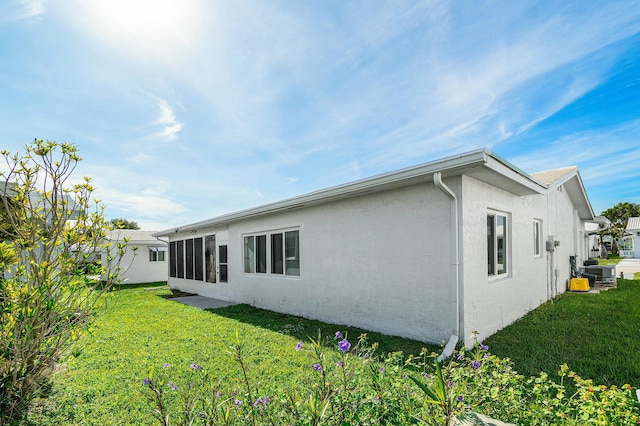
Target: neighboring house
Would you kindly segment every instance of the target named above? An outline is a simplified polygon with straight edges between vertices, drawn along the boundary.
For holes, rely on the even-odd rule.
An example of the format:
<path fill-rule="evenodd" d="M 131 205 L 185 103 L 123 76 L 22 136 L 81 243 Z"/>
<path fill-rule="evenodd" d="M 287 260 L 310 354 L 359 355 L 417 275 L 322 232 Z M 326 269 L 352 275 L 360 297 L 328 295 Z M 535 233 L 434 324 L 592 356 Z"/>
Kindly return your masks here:
<path fill-rule="evenodd" d="M 585 224 L 585 230 L 588 236 L 589 258 L 596 258 L 601 256 L 601 238 L 599 233 L 608 229 L 611 225 L 611 221 L 603 216 L 596 216 L 593 222 L 589 222 Z M 603 237 L 603 242 L 608 238 L 606 237 L 612 238 L 608 235 Z"/>
<path fill-rule="evenodd" d="M 155 233 L 159 237 L 169 240 L 169 286 L 182 290 L 280 312 L 436 343 L 461 339 L 471 346 L 473 331 L 482 339 L 520 318 L 524 314 L 566 290 L 571 275 L 569 256 L 577 256 L 580 263 L 589 256 L 585 222 L 594 220 L 594 214 L 576 166 L 529 175 L 487 150 L 478 150 L 319 191 Z"/>
<path fill-rule="evenodd" d="M 153 236 L 153 232 L 149 231 L 118 229 L 110 232 L 108 238 L 111 244 L 111 252 L 114 257 L 117 249 L 116 244 L 121 243 L 126 244 L 124 255 L 120 262 L 121 272 L 119 278 L 123 283 L 127 284 L 144 283 L 162 281 L 167 281 L 168 270 L 167 251 L 167 243 Z M 108 263 L 106 253 L 102 253 L 102 263 L 107 266 Z"/>
<path fill-rule="evenodd" d="M 640 258 L 640 217 L 632 217 L 628 219 L 626 230 L 626 234 L 627 234 L 624 238 L 626 244 L 624 249 L 620 250 L 621 257 L 632 258 Z"/>

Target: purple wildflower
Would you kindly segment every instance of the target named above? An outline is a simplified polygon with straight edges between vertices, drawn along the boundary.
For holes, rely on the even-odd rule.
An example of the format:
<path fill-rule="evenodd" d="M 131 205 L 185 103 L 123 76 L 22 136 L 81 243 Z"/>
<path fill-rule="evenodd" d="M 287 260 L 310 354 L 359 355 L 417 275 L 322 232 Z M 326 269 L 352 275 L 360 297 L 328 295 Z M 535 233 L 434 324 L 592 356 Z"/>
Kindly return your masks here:
<path fill-rule="evenodd" d="M 487 354 L 486 352 L 483 356 L 483 358 L 488 358 L 489 356 L 488 352 Z"/>
<path fill-rule="evenodd" d="M 464 400 L 463 396 L 461 395 L 460 394 L 457 398 L 458 402 L 463 402 Z"/>
<path fill-rule="evenodd" d="M 203 371 L 203 367 L 195 362 L 190 365 L 190 367 L 191 369 L 196 370 Z"/>
<path fill-rule="evenodd" d="M 339 361 L 341 362 L 338 362 L 337 361 L 336 366 L 341 368 L 342 367 L 344 366 L 343 362 Z"/>
<path fill-rule="evenodd" d="M 150 379 L 148 377 L 143 380 L 143 385 L 145 385 L 145 386 L 149 384 L 150 383 Z"/>
<path fill-rule="evenodd" d="M 216 394 L 216 395 L 218 398 L 222 396 L 223 394 L 222 392 L 218 391 Z"/>
<path fill-rule="evenodd" d="M 322 369 L 322 365 L 317 363 L 315 363 L 314 365 L 313 363 L 313 368 L 317 371 L 321 371 Z"/>
<path fill-rule="evenodd" d="M 424 377 L 428 379 L 429 377 L 430 379 L 430 374 L 428 373 L 424 373 Z"/>
<path fill-rule="evenodd" d="M 339 350 L 343 352 L 344 353 L 348 352 L 351 346 L 350 342 L 345 339 L 339 342 L 338 345 Z"/>
<path fill-rule="evenodd" d="M 263 396 L 265 397 L 259 397 L 253 404 L 254 407 L 257 407 L 261 405 L 265 407 L 266 407 L 270 400 L 268 396 Z"/>
<path fill-rule="evenodd" d="M 172 382 L 171 381 L 168 385 L 171 390 L 176 391 L 178 389 L 177 385 Z"/>
<path fill-rule="evenodd" d="M 242 401 L 237 399 L 234 402 L 236 406 L 240 406 L 242 405 Z"/>
<path fill-rule="evenodd" d="M 472 363 L 472 367 L 475 369 L 477 369 L 482 365 L 479 362 L 474 360 Z"/>
<path fill-rule="evenodd" d="M 385 368 L 384 367 L 380 367 L 380 372 L 383 373 L 385 372 Z"/>
<path fill-rule="evenodd" d="M 164 368 L 169 368 L 171 365 L 172 364 L 166 363 L 162 366 L 164 366 Z"/>
<path fill-rule="evenodd" d="M 453 381 L 449 380 L 447 383 L 447 385 L 448 387 L 452 387 L 454 385 Z"/>
<path fill-rule="evenodd" d="M 464 358 L 464 354 L 461 353 L 457 358 L 457 360 L 463 360 Z"/>
<path fill-rule="evenodd" d="M 302 349 L 303 345 L 303 343 L 302 342 L 298 342 L 298 344 L 296 346 L 295 350 L 298 351 Z"/>
<path fill-rule="evenodd" d="M 489 346 L 484 344 L 481 344 L 480 347 L 482 350 L 487 351 L 489 348 Z"/>
<path fill-rule="evenodd" d="M 338 339 L 343 339 L 343 334 L 339 331 L 338 330 L 335 334 L 335 338 Z"/>
<path fill-rule="evenodd" d="M 370 357 L 370 353 L 368 352 L 367 351 L 364 355 L 364 359 L 369 359 Z"/>

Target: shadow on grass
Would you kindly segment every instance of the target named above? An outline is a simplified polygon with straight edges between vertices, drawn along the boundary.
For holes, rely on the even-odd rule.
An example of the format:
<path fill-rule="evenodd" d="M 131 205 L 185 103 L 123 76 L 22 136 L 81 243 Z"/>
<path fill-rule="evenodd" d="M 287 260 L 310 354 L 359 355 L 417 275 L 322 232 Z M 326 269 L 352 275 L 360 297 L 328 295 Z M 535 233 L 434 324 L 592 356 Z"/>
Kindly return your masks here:
<path fill-rule="evenodd" d="M 379 347 L 378 351 L 385 354 L 392 352 L 402 351 L 406 357 L 408 354 L 418 355 L 425 346 L 430 352 L 441 352 L 441 348 L 438 346 L 396 336 L 390 336 L 353 327 L 342 325 L 325 323 L 317 320 L 312 320 L 297 316 L 261 309 L 245 304 L 240 304 L 216 309 L 207 309 L 208 312 L 258 327 L 291 336 L 303 342 L 308 342 L 310 338 L 317 339 L 318 331 L 323 336 L 333 337 L 338 330 L 345 335 L 352 342 L 357 341 L 360 335 L 366 333 L 369 344 L 378 343 Z"/>
<path fill-rule="evenodd" d="M 132 284 L 115 284 L 111 286 L 111 291 L 116 291 L 136 289 L 145 288 L 153 289 L 157 288 L 166 287 L 167 285 L 167 281 L 159 281 L 155 282 L 140 283 Z"/>

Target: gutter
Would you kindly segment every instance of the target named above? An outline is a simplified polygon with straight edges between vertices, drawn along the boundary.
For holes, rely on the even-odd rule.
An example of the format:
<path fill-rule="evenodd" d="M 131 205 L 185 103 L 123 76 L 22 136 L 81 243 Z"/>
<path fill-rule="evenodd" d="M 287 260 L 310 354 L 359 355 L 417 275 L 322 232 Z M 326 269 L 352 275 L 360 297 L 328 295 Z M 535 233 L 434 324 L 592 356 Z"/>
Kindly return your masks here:
<path fill-rule="evenodd" d="M 441 172 L 434 172 L 433 179 L 435 185 L 442 190 L 445 194 L 451 198 L 451 206 L 453 219 L 454 229 L 452 240 L 454 251 L 451 264 L 454 269 L 456 292 L 456 323 L 455 334 L 451 336 L 438 360 L 441 361 L 445 358 L 452 355 L 458 342 L 460 333 L 460 317 L 461 313 L 460 300 L 460 272 L 459 274 L 460 265 L 459 258 L 460 260 L 459 227 L 458 204 L 458 199 L 456 195 L 442 180 L 442 176 Z"/>

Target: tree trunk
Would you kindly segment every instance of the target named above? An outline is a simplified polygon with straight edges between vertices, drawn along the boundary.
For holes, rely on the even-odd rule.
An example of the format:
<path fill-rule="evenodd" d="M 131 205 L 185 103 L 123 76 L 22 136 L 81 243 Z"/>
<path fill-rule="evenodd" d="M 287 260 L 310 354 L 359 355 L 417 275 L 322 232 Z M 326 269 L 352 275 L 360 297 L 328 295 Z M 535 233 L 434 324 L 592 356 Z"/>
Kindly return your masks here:
<path fill-rule="evenodd" d="M 605 244 L 602 242 L 601 241 L 600 248 L 600 258 L 603 259 L 608 259 L 608 253 Z"/>

